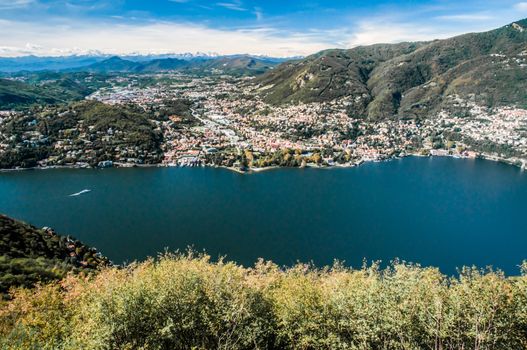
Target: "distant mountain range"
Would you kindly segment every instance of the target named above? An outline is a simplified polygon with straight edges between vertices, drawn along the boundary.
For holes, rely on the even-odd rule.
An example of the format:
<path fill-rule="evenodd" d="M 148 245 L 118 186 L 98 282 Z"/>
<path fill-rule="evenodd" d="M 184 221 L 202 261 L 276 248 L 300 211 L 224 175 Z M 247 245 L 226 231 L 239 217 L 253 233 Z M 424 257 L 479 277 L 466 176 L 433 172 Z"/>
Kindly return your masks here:
<path fill-rule="evenodd" d="M 275 105 L 292 102 L 314 102 L 329 101 L 339 98 L 348 97 L 350 101 L 350 115 L 372 119 L 396 116 L 415 117 L 425 117 L 438 110 L 451 108 L 458 98 L 471 101 L 483 106 L 515 106 L 527 108 L 527 20 L 522 20 L 501 28 L 483 33 L 472 33 L 444 40 L 389 45 L 385 44 L 353 48 L 348 50 L 330 50 L 321 52 L 301 60 L 287 62 L 257 78 L 260 88 L 260 94 L 267 102 Z"/>
<path fill-rule="evenodd" d="M 231 67 L 236 70 L 245 64 L 257 70 L 263 67 L 274 66 L 290 59 L 245 55 L 234 55 L 226 56 L 207 54 L 179 54 L 175 55 L 149 55 L 143 56 L 139 55 L 121 56 L 95 55 L 78 56 L 46 57 L 29 56 L 10 58 L 0 58 L 0 72 L 6 73 L 48 71 L 83 71 L 87 69 L 107 72 L 112 71 L 154 71 L 156 67 L 162 70 L 180 69 L 181 67 L 199 69 L 201 65 L 205 67 L 214 68 L 216 63 L 221 64 L 227 63 L 226 67 Z"/>
<path fill-rule="evenodd" d="M 255 75 L 263 73 L 273 68 L 283 61 L 277 59 L 273 59 L 242 55 L 235 56 L 223 56 L 212 58 L 199 57 L 190 59 L 168 58 L 150 60 L 141 62 L 123 59 L 117 56 L 83 67 L 70 69 L 73 71 L 78 71 L 102 73 L 120 72 L 123 73 L 147 73 L 180 70 L 178 71 L 203 72 L 214 72 L 237 75 Z"/>
<path fill-rule="evenodd" d="M 121 58 L 116 56 L 99 60 L 101 58 L 78 58 L 70 57 L 65 59 L 65 63 L 61 65 L 62 69 L 56 70 L 51 69 L 32 72 L 27 71 L 4 73 L 5 78 L 0 78 L 0 110 L 25 108 L 37 104 L 57 104 L 82 99 L 104 85 L 108 74 L 120 73 L 124 74 L 131 73 L 156 73 L 172 71 L 178 71 L 196 74 L 224 74 L 240 76 L 262 74 L 282 63 L 283 59 L 250 56 L 244 55 L 235 55 L 237 56 L 199 57 L 146 59 L 135 61 Z M 75 63 L 90 63 L 82 67 L 64 68 Z M 50 66 L 54 64 L 60 65 L 59 61 L 49 61 Z M 22 61 L 31 62 L 30 58 L 23 58 Z M 22 77 L 21 81 L 13 80 Z"/>
<path fill-rule="evenodd" d="M 340 98 L 348 98 L 350 116 L 372 119 L 381 119 L 394 116 L 416 118 L 427 117 L 441 110 L 452 110 L 461 100 L 484 106 L 512 106 L 527 108 L 527 19 L 488 32 L 467 34 L 448 39 L 425 42 L 386 44 L 323 51 L 306 58 L 290 60 L 248 55 L 220 56 L 197 56 L 161 57 L 157 56 L 105 57 L 72 56 L 65 58 L 43 58 L 29 57 L 13 59 L 0 59 L 0 70 L 9 71 L 22 68 L 29 69 L 46 69 L 64 74 L 151 73 L 155 72 L 174 71 L 203 74 L 213 73 L 257 76 L 255 81 L 259 86 L 259 93 L 264 100 L 273 105 L 286 103 L 331 101 Z M 0 82 L 0 105 L 8 106 L 17 104 L 21 98 L 25 104 L 60 101 L 72 93 L 67 91 L 68 86 L 73 86 L 75 95 L 85 96 L 87 91 L 77 91 L 75 80 L 57 79 L 62 85 L 53 84 L 53 90 L 36 91 L 34 87 L 6 81 Z"/>

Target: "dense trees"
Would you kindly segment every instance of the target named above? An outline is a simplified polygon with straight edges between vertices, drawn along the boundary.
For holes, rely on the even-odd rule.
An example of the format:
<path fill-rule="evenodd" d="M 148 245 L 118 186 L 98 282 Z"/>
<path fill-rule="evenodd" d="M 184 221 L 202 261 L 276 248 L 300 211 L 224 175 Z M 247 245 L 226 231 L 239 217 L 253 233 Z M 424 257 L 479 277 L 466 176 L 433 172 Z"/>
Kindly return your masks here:
<path fill-rule="evenodd" d="M 167 120 L 171 116 L 176 116 L 181 119 L 181 123 L 189 125 L 195 125 L 197 121 L 192 115 L 191 109 L 193 102 L 187 99 L 175 99 L 173 100 L 167 100 L 163 101 L 162 106 L 158 107 L 158 111 L 155 113 L 158 118 L 162 120 Z"/>
<path fill-rule="evenodd" d="M 49 153 L 49 148 L 44 146 L 45 147 L 21 147 L 18 149 L 10 149 L 4 152 L 0 153 L 0 169 L 8 169 L 16 167 L 27 168 L 36 167 L 39 161 L 47 157 Z"/>
<path fill-rule="evenodd" d="M 228 150 L 206 155 L 206 163 L 221 166 L 233 167 L 235 165 L 246 170 L 249 168 L 261 168 L 277 166 L 280 167 L 300 167 L 305 166 L 309 163 L 319 165 L 323 164 L 323 156 L 331 158 L 335 156 L 339 160 L 350 161 L 349 155 L 342 153 L 336 155 L 332 149 L 319 150 L 312 152 L 304 152 L 299 149 L 290 149 L 286 148 L 281 150 L 266 152 L 256 152 L 249 150 L 244 150 L 237 155 L 233 150 Z"/>
<path fill-rule="evenodd" d="M 109 268 L 90 278 L 69 277 L 60 283 L 41 286 L 34 290 L 18 290 L 0 312 L 0 334 L 4 348 L 15 349 L 41 348 L 66 349 L 388 349 L 523 349 L 527 344 L 527 276 L 506 279 L 500 272 L 464 269 L 456 279 L 444 276 L 437 269 L 399 263 L 382 270 L 376 265 L 353 271 L 338 264 L 322 270 L 301 264 L 285 270 L 271 263 L 259 261 L 253 268 L 244 268 L 232 263 L 210 263 L 208 256 L 172 255 L 119 269 Z"/>
<path fill-rule="evenodd" d="M 96 250 L 86 246 L 79 241 L 69 237 L 57 235 L 52 229 L 45 230 L 39 229 L 4 216 L 0 214 L 0 299 L 8 292 L 9 288 L 19 286 L 30 287 L 39 282 L 46 282 L 60 279 L 66 276 L 68 272 L 78 272 L 83 269 L 92 271 L 108 264 L 108 260 L 98 254 Z"/>
<path fill-rule="evenodd" d="M 125 163 L 131 158 L 135 163 L 155 164 L 160 162 L 162 158 L 161 144 L 163 137 L 162 132 L 152 120 L 156 116 L 134 105 L 113 106 L 94 101 L 83 101 L 60 106 L 33 109 L 27 114 L 16 116 L 0 126 L 0 134 L 12 135 L 13 139 L 6 142 L 9 146 L 6 150 L 0 153 L 0 168 L 9 168 L 20 167 L 25 168 L 38 166 L 38 162 L 49 157 L 54 158 L 50 165 L 64 165 L 78 162 L 96 166 L 99 162 L 108 160 Z"/>

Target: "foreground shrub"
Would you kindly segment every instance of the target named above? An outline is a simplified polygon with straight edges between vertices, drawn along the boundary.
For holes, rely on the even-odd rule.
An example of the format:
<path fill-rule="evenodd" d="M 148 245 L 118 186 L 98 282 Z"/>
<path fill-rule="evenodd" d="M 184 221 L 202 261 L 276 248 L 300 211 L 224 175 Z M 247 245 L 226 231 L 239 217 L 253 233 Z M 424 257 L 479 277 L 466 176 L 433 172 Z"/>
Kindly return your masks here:
<path fill-rule="evenodd" d="M 527 276 L 507 278 L 498 272 L 464 269 L 457 278 L 446 277 L 436 269 L 396 263 L 384 270 L 375 265 L 354 270 L 340 266 L 319 270 L 307 265 L 300 265 L 284 270 L 271 263 L 260 262 L 250 269 L 224 262 L 210 263 L 208 256 L 170 255 L 120 269 L 108 268 L 91 277 L 71 276 L 58 283 L 41 286 L 33 290 L 12 291 L 12 300 L 0 306 L 0 348 L 12 349 L 435 349 L 525 349 L 527 345 Z"/>

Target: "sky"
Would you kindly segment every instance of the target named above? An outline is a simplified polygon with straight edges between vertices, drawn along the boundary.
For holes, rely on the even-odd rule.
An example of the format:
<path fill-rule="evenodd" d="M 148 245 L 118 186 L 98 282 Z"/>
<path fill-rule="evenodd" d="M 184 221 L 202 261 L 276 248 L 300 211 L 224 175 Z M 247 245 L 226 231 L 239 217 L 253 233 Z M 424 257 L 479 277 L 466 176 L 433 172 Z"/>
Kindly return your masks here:
<path fill-rule="evenodd" d="M 214 1 L 194 0 L 0 0 L 0 56 L 9 57 L 30 55 L 51 56 L 98 53 L 124 55 L 129 54 L 204 53 L 227 54 L 249 54 L 279 57 L 305 56 L 327 48 L 349 48 L 361 45 L 440 39 L 468 32 L 490 30 L 527 17 L 527 1 L 511 0 L 358 0 L 218 0 Z"/>

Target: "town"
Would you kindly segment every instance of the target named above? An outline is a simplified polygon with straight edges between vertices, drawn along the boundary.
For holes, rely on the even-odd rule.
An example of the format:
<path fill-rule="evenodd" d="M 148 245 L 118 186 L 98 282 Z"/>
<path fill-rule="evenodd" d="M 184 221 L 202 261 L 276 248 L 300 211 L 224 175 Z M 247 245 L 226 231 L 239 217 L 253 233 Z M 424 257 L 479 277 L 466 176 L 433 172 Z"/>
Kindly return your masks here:
<path fill-rule="evenodd" d="M 130 143 L 130 129 L 109 126 L 101 129 L 81 119 L 66 127 L 60 127 L 52 145 L 41 125 L 42 115 L 48 114 L 48 119 L 78 113 L 69 109 L 50 112 L 45 106 L 36 112 L 0 111 L 0 154 L 28 148 L 38 150 L 40 145 L 48 145 L 48 152 L 39 157 L 38 152 L 31 166 L 50 167 L 56 166 L 95 167 L 155 165 L 172 166 L 219 166 L 241 171 L 254 171 L 274 167 L 302 167 L 353 166 L 370 161 L 379 161 L 411 155 L 426 156 L 481 157 L 505 162 L 525 168 L 527 163 L 527 110 L 512 107 L 489 109 L 455 96 L 449 96 L 451 106 L 460 113 L 441 111 L 434 117 L 420 120 L 412 118 L 396 118 L 374 121 L 349 117 L 347 111 L 352 102 L 349 97 L 318 103 L 299 103 L 276 106 L 265 103 L 258 93 L 261 88 L 248 77 L 238 78 L 222 75 L 194 76 L 176 72 L 147 75 L 122 75 L 109 80 L 110 86 L 101 88 L 85 99 L 117 108 L 132 108 L 145 116 L 145 123 L 149 123 L 151 140 Z M 13 134 L 13 124 L 21 126 L 21 132 Z"/>

